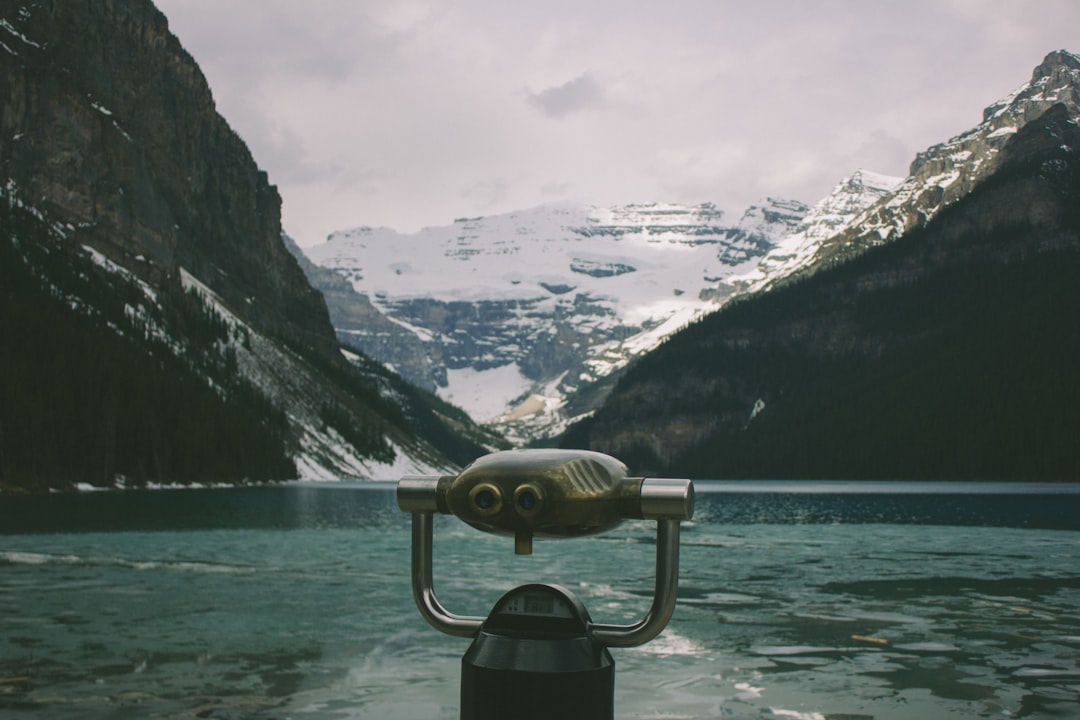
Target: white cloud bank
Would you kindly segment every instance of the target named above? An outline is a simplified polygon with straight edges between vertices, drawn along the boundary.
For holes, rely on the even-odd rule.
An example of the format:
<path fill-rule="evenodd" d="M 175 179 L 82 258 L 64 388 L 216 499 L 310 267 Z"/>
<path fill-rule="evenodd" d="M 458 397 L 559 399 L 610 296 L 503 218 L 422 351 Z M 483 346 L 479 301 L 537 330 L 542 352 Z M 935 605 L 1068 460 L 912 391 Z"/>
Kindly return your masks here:
<path fill-rule="evenodd" d="M 282 191 L 284 228 L 303 245 L 318 243 L 332 230 L 379 224 L 407 231 L 465 216 L 530 207 L 559 197 L 603 204 L 639 201 L 713 202 L 736 211 L 768 194 L 814 202 L 858 166 L 901 176 L 916 152 L 978 123 L 982 108 L 1022 84 L 1047 52 L 1062 48 L 1079 51 L 1080 3 L 1067 0 L 907 0 L 894 2 L 769 0 L 567 1 L 508 3 L 495 0 L 310 0 L 155 0 L 209 79 L 220 111 L 250 146 L 256 159 Z"/>

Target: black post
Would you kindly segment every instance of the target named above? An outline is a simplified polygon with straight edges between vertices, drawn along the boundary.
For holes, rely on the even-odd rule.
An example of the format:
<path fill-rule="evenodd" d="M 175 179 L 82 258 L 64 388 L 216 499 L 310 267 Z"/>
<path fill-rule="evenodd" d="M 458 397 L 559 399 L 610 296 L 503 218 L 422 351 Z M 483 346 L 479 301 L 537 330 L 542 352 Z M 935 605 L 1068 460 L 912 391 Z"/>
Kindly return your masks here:
<path fill-rule="evenodd" d="M 606 648 L 591 637 L 589 615 L 580 600 L 566 589 L 553 585 L 532 584 L 519 587 L 507 593 L 497 602 L 462 660 L 461 693 L 461 720 L 614 720 L 614 662 Z"/>

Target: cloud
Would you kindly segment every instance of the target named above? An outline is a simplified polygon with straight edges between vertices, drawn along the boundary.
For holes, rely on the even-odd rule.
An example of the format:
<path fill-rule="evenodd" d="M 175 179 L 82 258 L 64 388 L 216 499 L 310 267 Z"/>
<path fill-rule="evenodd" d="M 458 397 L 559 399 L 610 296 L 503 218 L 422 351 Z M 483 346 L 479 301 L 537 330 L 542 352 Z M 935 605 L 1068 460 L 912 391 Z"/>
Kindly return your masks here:
<path fill-rule="evenodd" d="M 575 191 L 575 183 L 564 181 L 552 181 L 541 185 L 540 190 L 542 196 L 547 197 L 564 197 L 568 196 Z"/>
<path fill-rule="evenodd" d="M 592 77 L 589 73 L 585 73 L 561 85 L 547 88 L 538 92 L 527 92 L 527 100 L 533 106 L 549 117 L 558 118 L 592 107 L 602 104 L 604 97 L 603 89 Z"/>
<path fill-rule="evenodd" d="M 850 0 L 763 0 L 754 3 L 678 0 L 663 4 L 621 0 L 549 0 L 543 4 L 480 0 L 155 0 L 208 78 L 218 107 L 282 192 L 285 227 L 301 245 L 319 242 L 333 229 L 380 224 L 407 231 L 450 222 L 454 217 L 518 210 L 561 198 L 592 203 L 712 201 L 734 213 L 770 194 L 814 203 L 858 167 L 896 175 L 905 173 L 914 153 L 979 123 L 982 108 L 1015 89 L 1049 50 L 1076 47 L 1080 5 L 1076 0 L 911 0 L 903 3 L 861 3 Z"/>
<path fill-rule="evenodd" d="M 476 181 L 461 189 L 458 196 L 470 203 L 471 208 L 485 211 L 498 206 L 508 195 L 510 191 L 510 182 L 504 177 L 492 177 Z"/>
<path fill-rule="evenodd" d="M 851 167 L 886 173 L 900 174 L 907 171 L 910 164 L 914 159 L 917 151 L 923 149 L 914 147 L 882 129 L 874 130 L 850 155 L 840 157 L 841 161 Z"/>

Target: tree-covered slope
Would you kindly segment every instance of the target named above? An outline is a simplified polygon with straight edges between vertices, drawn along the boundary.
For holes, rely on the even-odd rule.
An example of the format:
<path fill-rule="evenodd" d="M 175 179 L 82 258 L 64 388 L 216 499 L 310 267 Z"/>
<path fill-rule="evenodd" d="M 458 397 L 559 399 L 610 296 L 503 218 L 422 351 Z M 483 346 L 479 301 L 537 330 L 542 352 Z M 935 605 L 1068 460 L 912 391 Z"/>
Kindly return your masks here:
<path fill-rule="evenodd" d="M 162 290 L 174 295 L 165 306 L 173 316 L 141 319 L 127 310 L 137 305 L 140 288 L 113 276 L 84 255 L 49 237 L 48 228 L 28 213 L 3 205 L 0 215 L 0 488 L 31 490 L 70 487 L 77 483 L 142 485 L 148 482 L 220 482 L 281 480 L 297 476 L 288 451 L 286 416 L 235 374 L 236 357 L 227 351 L 228 326 L 177 284 Z M 165 338 L 153 336 L 151 327 L 185 327 L 187 342 L 185 357 L 177 357 Z"/>
<path fill-rule="evenodd" d="M 641 470 L 705 477 L 986 479 L 1077 480 L 1080 474 L 1074 439 L 1080 436 L 1080 374 L 1076 370 L 1080 339 L 1080 131 L 1066 106 L 1058 105 L 1017 133 L 1004 150 L 999 170 L 921 229 L 812 277 L 729 307 L 687 329 L 628 371 L 603 409 L 565 435 L 562 444 L 609 452 Z"/>
<path fill-rule="evenodd" d="M 280 195 L 225 119 L 218 114 L 206 79 L 150 0 L 92 3 L 21 3 L 0 1 L 0 249 L 3 259 L 0 413 L 0 485 L 8 487 L 66 487 L 77 481 L 109 486 L 118 483 L 263 480 L 297 476 L 308 479 L 393 477 L 452 469 L 487 451 L 486 438 L 462 413 L 437 402 L 361 354 L 343 351 L 335 336 L 322 295 L 311 286 L 281 239 Z"/>

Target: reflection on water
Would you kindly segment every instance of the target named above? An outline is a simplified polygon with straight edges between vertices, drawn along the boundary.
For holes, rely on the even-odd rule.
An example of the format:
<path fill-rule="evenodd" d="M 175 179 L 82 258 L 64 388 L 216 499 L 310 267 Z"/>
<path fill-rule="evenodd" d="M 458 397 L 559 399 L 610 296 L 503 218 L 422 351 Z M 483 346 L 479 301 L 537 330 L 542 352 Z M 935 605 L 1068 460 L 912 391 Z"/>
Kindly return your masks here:
<path fill-rule="evenodd" d="M 409 594 L 408 518 L 397 511 L 390 487 L 293 487 L 0 499 L 0 630 L 0 718 L 457 718 L 460 659 L 469 643 L 437 634 L 420 619 Z M 718 485 L 700 488 L 698 513 L 684 531 L 679 605 L 670 626 L 656 641 L 639 649 L 615 650 L 617 718 L 792 718 L 837 720 L 995 717 L 1072 717 L 1080 703 L 1080 495 L 1075 486 L 1055 486 L 1040 494 L 962 489 L 928 496 L 902 484 L 890 491 L 848 484 L 813 493 L 778 486 Z M 526 581 L 560 582 L 580 595 L 598 622 L 628 623 L 642 616 L 651 598 L 653 527 L 629 522 L 606 536 L 537 544 L 534 557 L 514 557 L 510 541 L 478 533 L 449 518 L 436 522 L 436 580 L 441 600 L 454 612 L 484 615 L 503 591 Z"/>

